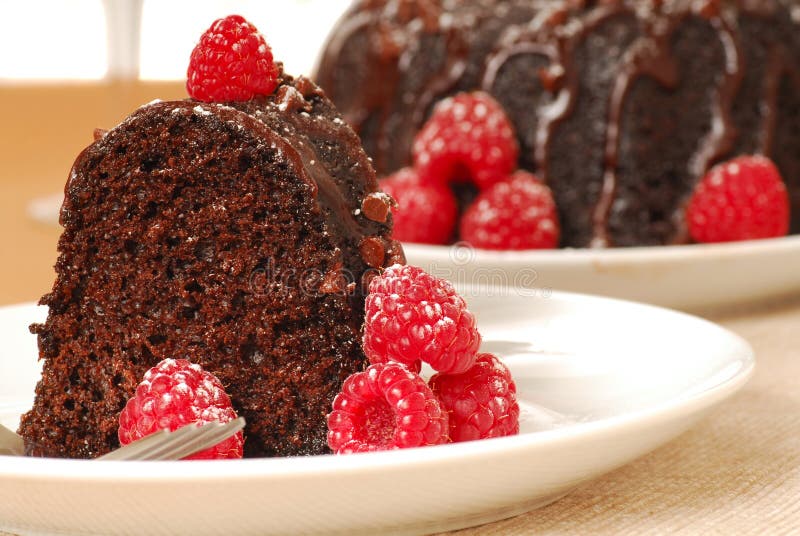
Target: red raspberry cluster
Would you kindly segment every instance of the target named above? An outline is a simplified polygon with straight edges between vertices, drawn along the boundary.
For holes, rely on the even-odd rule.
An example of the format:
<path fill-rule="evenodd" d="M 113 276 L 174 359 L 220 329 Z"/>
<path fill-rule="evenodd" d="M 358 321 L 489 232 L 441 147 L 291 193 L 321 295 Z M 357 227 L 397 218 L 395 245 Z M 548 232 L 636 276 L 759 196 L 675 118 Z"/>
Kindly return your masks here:
<path fill-rule="evenodd" d="M 519 408 L 516 398 L 516 387 L 508 369 L 494 355 L 477 353 L 481 339 L 474 317 L 450 283 L 434 276 L 417 267 L 393 265 L 371 281 L 365 309 L 364 350 L 371 363 L 367 370 L 350 376 L 333 402 L 333 409 L 328 418 L 328 445 L 336 453 L 364 452 L 433 445 L 516 434 L 519 430 Z M 437 372 L 427 384 L 419 374 L 420 362 L 424 362 Z"/>
<path fill-rule="evenodd" d="M 394 214 L 394 237 L 402 241 L 445 245 L 459 239 L 479 248 L 505 250 L 556 248 L 559 244 L 560 232 L 557 209 L 551 191 L 530 172 L 515 171 L 519 150 L 512 124 L 500 105 L 485 92 L 459 93 L 438 103 L 429 119 L 417 135 L 412 146 L 413 167 L 405 168 L 382 180 L 382 186 L 397 202 Z M 687 206 L 686 219 L 690 236 L 696 242 L 720 242 L 786 236 L 789 228 L 789 199 L 783 180 L 774 164 L 763 156 L 742 156 L 714 167 L 698 184 Z M 451 186 L 470 181 L 478 190 L 477 197 L 460 210 Z"/>
<path fill-rule="evenodd" d="M 513 126 L 500 104 L 484 91 L 458 94 L 438 103 L 429 119 L 417 135 L 412 147 L 413 167 L 405 168 L 386 178 L 381 183 L 384 190 L 395 198 L 398 207 L 394 209 L 394 235 L 398 240 L 434 244 L 447 244 L 457 237 L 477 247 L 491 249 L 532 249 L 557 247 L 559 239 L 559 226 L 553 198 L 549 189 L 528 172 L 516 171 L 519 149 Z M 451 184 L 469 182 L 479 189 L 478 195 L 459 218 L 459 210 Z"/>
<path fill-rule="evenodd" d="M 369 294 L 366 299 L 363 347 L 365 353 L 372 363 L 396 362 L 415 368 L 418 360 L 426 361 L 434 370 L 449 373 L 462 373 L 473 365 L 481 340 L 473 314 L 468 310 L 465 302 L 450 283 L 434 276 L 417 267 L 395 265 L 386 269 L 382 275 L 373 279 L 369 286 Z"/>

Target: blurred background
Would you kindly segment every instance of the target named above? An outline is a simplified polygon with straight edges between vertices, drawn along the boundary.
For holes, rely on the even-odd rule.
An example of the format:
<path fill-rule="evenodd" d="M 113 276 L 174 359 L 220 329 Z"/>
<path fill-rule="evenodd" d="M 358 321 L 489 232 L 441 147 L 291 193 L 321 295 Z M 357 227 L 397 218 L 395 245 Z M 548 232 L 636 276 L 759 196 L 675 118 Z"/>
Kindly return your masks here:
<path fill-rule="evenodd" d="M 53 283 L 58 235 L 57 214 L 69 169 L 80 151 L 91 142 L 94 128 L 111 128 L 140 105 L 157 98 L 165 100 L 185 98 L 185 74 L 191 49 L 213 20 L 237 12 L 257 26 L 273 49 L 274 55 L 292 75 L 309 74 L 330 27 L 350 2 L 345 0 L 0 0 L 0 21 L 4 22 L 0 37 L 0 239 L 0 304 L 37 300 Z"/>

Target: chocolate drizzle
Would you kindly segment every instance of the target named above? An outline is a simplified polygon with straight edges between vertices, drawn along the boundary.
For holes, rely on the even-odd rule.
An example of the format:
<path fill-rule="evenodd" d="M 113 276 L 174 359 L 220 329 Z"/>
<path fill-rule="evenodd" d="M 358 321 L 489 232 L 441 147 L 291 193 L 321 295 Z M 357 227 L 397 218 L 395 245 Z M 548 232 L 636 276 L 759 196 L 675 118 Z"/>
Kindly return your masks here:
<path fill-rule="evenodd" d="M 742 81 L 744 68 L 741 47 L 735 29 L 735 18 L 726 10 L 710 17 L 709 22 L 716 31 L 725 53 L 725 71 L 722 76 L 716 95 L 712 101 L 713 113 L 713 121 L 712 130 L 702 144 L 700 149 L 690 162 L 689 167 L 693 175 L 698 177 L 706 172 L 712 164 L 730 150 L 733 145 L 736 133 L 731 116 L 731 109 L 737 92 Z"/>
<path fill-rule="evenodd" d="M 391 110 L 384 105 L 388 102 L 401 107 L 409 116 L 414 130 L 419 130 L 434 103 L 452 91 L 465 71 L 468 48 L 467 33 L 461 25 L 463 21 L 448 13 L 442 16 L 442 9 L 438 2 L 399 0 L 366 0 L 354 4 L 343 18 L 341 25 L 331 38 L 325 49 L 319 66 L 336 64 L 351 39 L 360 32 L 368 32 L 371 45 L 370 62 L 376 72 L 375 77 L 381 83 L 365 83 L 356 107 L 345 107 L 344 117 L 357 132 L 362 132 L 369 117 L 377 117 L 373 156 L 377 169 L 384 169 L 388 164 L 388 155 L 396 150 L 389 138 L 391 131 Z M 427 53 L 423 44 L 425 35 L 443 35 L 447 52 L 444 64 L 437 71 L 430 73 L 420 90 L 413 93 L 403 92 L 401 81 L 407 78 L 415 59 Z M 335 69 L 325 70 L 317 68 L 317 80 L 321 87 L 338 88 L 337 78 L 345 73 Z"/>
<path fill-rule="evenodd" d="M 654 34 L 651 39 L 638 40 L 628 52 L 622 63 L 621 71 L 615 81 L 611 94 L 606 134 L 603 179 L 601 194 L 593 212 L 593 236 L 591 244 L 594 248 L 611 246 L 611 238 L 608 233 L 608 222 L 610 210 L 617 193 L 617 169 L 619 162 L 619 148 L 623 110 L 627 96 L 634 82 L 641 76 L 650 76 L 658 81 L 663 87 L 674 88 L 678 82 L 678 69 L 673 58 L 669 56 L 668 49 L 664 44 L 667 40 L 667 35 Z"/>
<path fill-rule="evenodd" d="M 444 67 L 439 72 L 434 74 L 427 82 L 416 101 L 412 114 L 412 123 L 418 130 L 423 124 L 432 106 L 443 96 L 451 92 L 465 71 L 468 46 L 464 38 L 464 33 L 450 25 L 445 28 L 439 28 L 444 31 L 446 46 L 448 53 Z M 408 70 L 407 64 L 400 72 Z M 408 56 L 404 55 L 403 59 L 408 61 Z"/>
<path fill-rule="evenodd" d="M 800 73 L 795 65 L 789 59 L 789 55 L 783 43 L 775 43 L 769 48 L 764 87 L 764 93 L 765 99 L 763 107 L 763 115 L 761 129 L 761 136 L 759 148 L 760 153 L 770 157 L 774 151 L 774 137 L 777 123 L 778 99 L 778 94 L 780 90 L 780 85 L 784 77 L 789 77 L 793 82 L 796 89 L 800 92 Z M 800 6 L 797 7 L 800 13 Z"/>
<path fill-rule="evenodd" d="M 378 128 L 361 134 L 378 137 L 377 147 L 365 139 L 365 146 L 373 151 L 379 173 L 393 171 L 385 165 L 392 160 L 387 152 L 410 151 L 410 140 L 401 133 L 408 129 L 415 133 L 437 99 L 460 90 L 479 89 L 494 93 L 503 70 L 517 68 L 530 76 L 531 67 L 515 67 L 520 57 L 528 56 L 547 65 L 536 70 L 534 83 L 550 98 L 538 102 L 535 122 L 530 127 L 530 151 L 522 160 L 533 164 L 533 171 L 547 182 L 555 180 L 550 170 L 556 156 L 551 146 L 563 123 L 572 117 L 580 100 L 602 101 L 606 119 L 597 192 L 585 208 L 589 213 L 589 239 L 563 245 L 616 246 L 609 220 L 622 194 L 619 187 L 620 157 L 621 143 L 631 135 L 626 129 L 632 91 L 645 79 L 652 79 L 668 94 L 693 81 L 684 79 L 682 60 L 674 55 L 676 33 L 688 24 L 704 27 L 716 42 L 701 43 L 701 47 L 720 48 L 724 64 L 715 80 L 701 100 L 710 119 L 705 132 L 693 132 L 696 142 L 685 161 L 670 168 L 668 178 L 677 173 L 679 196 L 660 216 L 671 229 L 658 235 L 665 244 L 688 241 L 683 220 L 686 184 L 693 184 L 714 164 L 733 154 L 739 133 L 733 115 L 738 99 L 746 68 L 743 47 L 757 45 L 743 42 L 739 24 L 741 16 L 773 21 L 798 32 L 800 7 L 777 0 L 550 0 L 454 0 L 441 2 L 444 10 L 435 23 L 403 20 L 390 15 L 392 0 L 382 0 L 355 6 L 334 34 L 320 66 L 320 82 L 348 117 L 357 116 L 356 130 L 377 117 Z M 370 34 L 390 31 L 404 47 L 391 58 L 383 57 L 378 68 L 372 59 L 363 66 L 371 77 L 364 102 L 351 95 L 352 106 L 341 105 L 334 79 L 346 43 L 361 31 Z M 582 78 L 576 55 L 604 24 L 618 17 L 633 21 L 634 40 L 608 52 L 619 55 L 608 95 L 593 92 Z M 779 95 L 782 81 L 796 72 L 790 45 L 777 38 L 765 40 L 769 49 L 759 120 L 761 153 L 769 154 L 774 147 Z M 427 54 L 432 27 L 448 53 L 439 72 L 411 72 L 416 57 Z M 486 21 L 502 13 L 514 13 L 488 53 L 477 59 L 473 53 Z M 409 76 L 425 80 L 410 115 L 396 94 Z M 482 73 L 476 84 L 466 79 L 471 61 L 484 61 Z M 390 137 L 389 128 L 401 132 Z M 521 138 L 528 135 L 517 126 Z"/>
<path fill-rule="evenodd" d="M 491 91 L 498 72 L 511 57 L 520 54 L 534 54 L 547 57 L 551 63 L 549 69 L 563 74 L 562 86 L 554 102 L 541 110 L 537 132 L 534 158 L 539 174 L 548 180 L 549 145 L 557 125 L 573 111 L 579 90 L 576 67 L 571 58 L 575 46 L 595 28 L 612 17 L 623 15 L 639 15 L 642 34 L 622 56 L 618 73 L 613 83 L 609 99 L 605 141 L 602 185 L 597 202 L 592 211 L 592 239 L 590 245 L 594 247 L 606 247 L 614 244 L 608 232 L 609 214 L 617 193 L 617 168 L 619 164 L 619 147 L 625 103 L 631 88 L 640 77 L 651 77 L 668 90 L 674 89 L 679 82 L 679 66 L 671 54 L 671 35 L 685 18 L 699 15 L 707 18 L 716 31 L 726 53 L 726 72 L 712 104 L 713 112 L 712 131 L 700 142 L 698 151 L 688 164 L 689 172 L 696 178 L 702 176 L 714 161 L 731 148 L 735 132 L 730 117 L 730 110 L 742 76 L 741 56 L 737 38 L 730 22 L 709 3 L 703 4 L 685 4 L 681 10 L 672 11 L 668 14 L 647 10 L 645 15 L 620 1 L 612 5 L 600 6 L 589 12 L 567 33 L 563 33 L 564 8 L 543 11 L 524 32 L 514 31 L 512 39 L 500 43 L 488 61 L 482 89 Z M 673 241 L 685 241 L 679 228 Z M 680 206 L 675 212 L 683 213 Z"/>
<path fill-rule="evenodd" d="M 776 114 L 778 99 L 778 94 L 781 77 L 784 65 L 783 50 L 781 46 L 777 45 L 773 45 L 770 49 L 768 57 L 767 70 L 767 75 L 764 82 L 764 96 L 765 100 L 763 108 L 764 112 L 762 119 L 761 129 L 762 135 L 759 140 L 758 150 L 765 155 L 771 154 L 773 146 L 774 134 L 777 119 Z"/>
<path fill-rule="evenodd" d="M 561 72 L 559 88 L 556 99 L 548 106 L 544 107 L 540 110 L 534 154 L 531 160 L 537 163 L 537 168 L 542 176 L 547 176 L 547 150 L 553 126 L 562 118 L 569 114 L 574 104 L 574 96 L 576 92 L 577 82 L 573 71 L 566 71 L 561 60 L 562 53 L 559 47 L 552 44 L 517 41 L 524 38 L 514 33 L 511 42 L 503 45 L 487 60 L 487 67 L 482 82 L 482 89 L 489 92 L 494 85 L 498 74 L 502 66 L 514 56 L 523 55 L 536 55 L 546 57 L 550 63 L 548 70 L 557 70 Z M 551 92 L 555 87 L 548 84 Z"/>
<path fill-rule="evenodd" d="M 371 114 L 376 113 L 382 114 L 381 123 L 385 123 L 389 110 L 381 111 L 385 102 L 395 102 L 394 90 L 399 79 L 398 56 L 401 46 L 391 44 L 394 42 L 390 33 L 381 22 L 379 13 L 369 11 L 359 12 L 359 4 L 355 3 L 342 19 L 342 24 L 339 30 L 327 44 L 321 64 L 331 64 L 343 55 L 345 46 L 353 35 L 374 27 L 378 28 L 381 39 L 370 49 L 376 53 L 370 56 L 375 68 L 380 71 L 378 75 L 386 83 L 366 87 L 364 93 L 360 95 L 361 101 L 358 106 L 349 107 L 343 115 L 346 121 L 359 133 L 364 127 L 364 123 Z M 322 87 L 339 87 L 338 77 L 343 73 L 336 70 L 331 70 L 328 77 L 316 77 Z M 381 147 L 384 143 L 380 138 L 376 144 Z"/>

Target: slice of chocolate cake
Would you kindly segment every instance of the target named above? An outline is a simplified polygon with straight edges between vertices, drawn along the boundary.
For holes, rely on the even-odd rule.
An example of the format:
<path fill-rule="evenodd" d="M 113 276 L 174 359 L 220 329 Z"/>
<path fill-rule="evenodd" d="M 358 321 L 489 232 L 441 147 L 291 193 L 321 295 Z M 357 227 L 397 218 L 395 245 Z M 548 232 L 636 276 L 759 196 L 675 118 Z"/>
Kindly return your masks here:
<path fill-rule="evenodd" d="M 689 239 L 684 218 L 685 203 L 698 181 L 714 164 L 744 154 L 758 153 L 772 158 L 780 169 L 791 199 L 791 233 L 800 233 L 800 97 L 800 6 L 793 0 L 357 0 L 335 27 L 320 58 L 316 80 L 355 128 L 382 175 L 410 164 L 412 141 L 437 102 L 458 92 L 480 90 L 490 93 L 512 118 L 521 150 L 518 164 L 548 182 L 558 205 L 563 246 L 625 246 L 685 243 Z"/>
<path fill-rule="evenodd" d="M 44 364 L 33 408 L 22 417 L 20 431 L 33 450 L 59 456 L 91 458 L 117 447 L 118 415 L 146 371 L 164 358 L 186 358 L 219 377 L 239 415 L 246 417 L 245 457 L 326 453 L 325 416 L 344 378 L 366 365 L 360 344 L 365 282 L 372 270 L 403 260 L 402 248 L 390 239 L 387 199 L 377 192 L 375 173 L 354 132 L 346 125 L 321 91 L 307 79 L 280 75 L 276 92 L 240 103 L 218 104 L 191 100 L 146 104 L 80 154 L 69 176 L 61 218 L 62 227 L 54 288 L 40 302 L 50 308 L 46 323 L 33 326 Z"/>

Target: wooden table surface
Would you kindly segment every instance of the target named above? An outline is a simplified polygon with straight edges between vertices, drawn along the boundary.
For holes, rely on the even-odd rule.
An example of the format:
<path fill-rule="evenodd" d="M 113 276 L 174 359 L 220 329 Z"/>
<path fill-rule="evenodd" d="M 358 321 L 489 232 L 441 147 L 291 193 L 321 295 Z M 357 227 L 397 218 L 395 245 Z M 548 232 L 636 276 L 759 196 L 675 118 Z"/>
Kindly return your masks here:
<path fill-rule="evenodd" d="M 705 315 L 740 334 L 754 346 L 759 360 L 756 375 L 744 389 L 691 431 L 649 455 L 580 488 L 550 506 L 511 519 L 463 531 L 464 535 L 556 534 L 800 534 L 800 354 L 800 296 L 787 296 L 778 301 Z M 24 86 L 0 88 L 0 228 L 0 305 L 36 300 L 51 287 L 59 227 L 32 221 L 27 210 L 32 199 L 61 192 L 73 159 L 90 140 L 95 127 L 110 127 L 135 107 L 154 98 L 182 97 L 183 89 L 177 84 L 106 84 L 87 86 Z"/>

